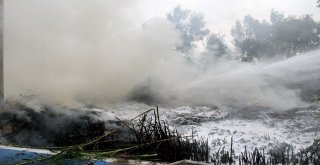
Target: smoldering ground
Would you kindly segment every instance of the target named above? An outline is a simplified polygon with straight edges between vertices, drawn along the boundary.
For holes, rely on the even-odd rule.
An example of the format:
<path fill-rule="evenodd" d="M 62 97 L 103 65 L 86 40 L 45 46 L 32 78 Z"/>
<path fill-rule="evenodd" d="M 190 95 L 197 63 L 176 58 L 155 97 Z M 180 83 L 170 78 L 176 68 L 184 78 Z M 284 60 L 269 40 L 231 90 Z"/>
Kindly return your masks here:
<path fill-rule="evenodd" d="M 301 98 L 302 94 L 310 93 L 319 81 L 320 52 L 316 51 L 275 62 L 243 63 L 236 59 L 238 53 L 228 52 L 232 58 L 225 59 L 221 58 L 213 63 L 209 64 L 204 68 L 187 60 L 182 53 L 175 49 L 177 44 L 182 43 L 180 34 L 172 23 L 164 18 L 151 18 L 146 21 L 139 20 L 139 12 L 134 1 L 129 3 L 122 1 L 113 2 L 109 1 L 98 1 L 94 3 L 85 1 L 40 1 L 34 0 L 26 2 L 12 0 L 5 3 L 4 45 L 5 63 L 5 88 L 6 98 L 17 98 L 21 95 L 34 95 L 41 104 L 55 104 L 71 106 L 86 105 L 100 105 L 131 100 L 156 104 L 177 106 L 182 105 L 219 105 L 244 106 L 254 104 L 281 109 L 286 109 L 304 105 L 309 96 Z M 192 56 L 197 57 L 201 56 L 196 49 L 191 51 Z"/>
<path fill-rule="evenodd" d="M 119 119 L 118 121 L 114 115 L 101 109 L 96 109 L 92 107 L 70 108 L 52 105 L 46 105 L 38 106 L 41 104 L 35 104 L 33 98 L 25 98 L 18 102 L 13 100 L 9 101 L 7 100 L 5 104 L 3 104 L 0 114 L 0 135 L 1 133 L 0 142 L 3 144 L 12 144 L 32 146 L 42 147 L 63 146 L 72 145 L 86 142 L 92 139 L 103 135 L 106 130 L 120 129 Z M 117 133 L 118 137 L 122 134 Z"/>
<path fill-rule="evenodd" d="M 185 28 L 197 34 L 206 35 L 210 31 L 204 27 L 203 15 L 181 10 L 177 18 L 191 17 L 192 21 L 185 24 L 184 20 L 169 19 L 160 17 L 145 20 L 139 19 L 139 11 L 136 7 L 137 1 L 96 1 L 32 0 L 26 1 L 10 0 L 5 3 L 4 45 L 5 63 L 5 84 L 6 104 L 1 105 L 0 118 L 1 143 L 11 143 L 38 146 L 55 146 L 79 144 L 101 135 L 107 130 L 119 127 L 119 120 L 110 111 L 121 111 L 117 109 L 108 109 L 109 104 L 123 104 L 122 108 L 127 118 L 140 107 L 135 104 L 127 104 L 127 102 L 141 102 L 149 105 L 170 106 L 181 106 L 210 105 L 202 111 L 202 116 L 195 115 L 197 110 L 189 107 L 185 109 L 195 113 L 172 115 L 174 121 L 183 124 L 197 124 L 208 121 L 216 120 L 216 114 L 207 112 L 219 111 L 221 106 L 238 110 L 234 117 L 244 119 L 258 119 L 266 110 L 284 110 L 304 106 L 316 95 L 320 95 L 320 51 L 318 50 L 287 58 L 262 60 L 250 63 L 240 62 L 237 49 L 224 51 L 219 49 L 223 42 L 217 42 L 220 36 L 211 34 L 211 37 L 201 36 L 202 41 L 212 39 L 213 44 L 196 47 L 199 42 L 192 43 L 196 37 L 190 36 Z M 203 61 L 202 56 L 211 54 L 218 55 Z M 149 106 L 142 104 L 140 111 L 147 110 Z M 175 21 L 181 21 L 178 29 Z M 98 123 L 99 128 L 94 126 Z"/>

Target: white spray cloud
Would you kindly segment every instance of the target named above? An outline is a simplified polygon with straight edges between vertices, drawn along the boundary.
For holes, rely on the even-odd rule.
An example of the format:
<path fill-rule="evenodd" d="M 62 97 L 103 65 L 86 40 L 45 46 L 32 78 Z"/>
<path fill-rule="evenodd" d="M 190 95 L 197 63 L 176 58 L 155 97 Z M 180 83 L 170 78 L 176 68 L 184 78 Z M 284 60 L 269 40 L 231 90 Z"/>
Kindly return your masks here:
<path fill-rule="evenodd" d="M 320 70 L 320 51 L 315 51 L 280 61 L 271 63 L 250 64 L 246 63 L 241 63 L 233 61 L 224 61 L 213 67 L 201 76 L 198 80 L 185 84 L 177 89 L 180 95 L 185 97 L 186 102 L 193 102 L 197 104 L 215 104 L 222 105 L 243 106 L 257 104 L 278 109 L 286 109 L 305 105 L 306 103 L 301 98 L 301 91 L 306 90 L 319 89 L 318 85 L 320 78 L 320 74 L 318 74 Z"/>
<path fill-rule="evenodd" d="M 237 61 L 221 60 L 205 71 L 191 65 L 173 48 L 179 41 L 178 35 L 173 26 L 164 18 L 153 18 L 141 25 L 133 19 L 139 15 L 134 0 L 128 4 L 123 1 L 78 1 L 74 0 L 66 1 L 33 0 L 27 1 L 10 0 L 5 3 L 4 45 L 5 49 L 5 90 L 7 99 L 21 95 L 35 94 L 41 102 L 68 105 L 81 103 L 88 104 L 100 104 L 120 101 L 125 101 L 135 88 L 151 79 L 157 84 L 151 84 L 150 87 L 166 104 L 181 105 L 208 104 L 217 105 L 248 105 L 257 103 L 261 105 L 284 109 L 302 105 L 305 103 L 299 97 L 299 88 L 291 88 L 290 83 L 294 81 L 299 84 L 319 79 L 319 75 L 314 73 L 320 70 L 319 52 L 315 52 L 273 64 L 245 64 Z"/>

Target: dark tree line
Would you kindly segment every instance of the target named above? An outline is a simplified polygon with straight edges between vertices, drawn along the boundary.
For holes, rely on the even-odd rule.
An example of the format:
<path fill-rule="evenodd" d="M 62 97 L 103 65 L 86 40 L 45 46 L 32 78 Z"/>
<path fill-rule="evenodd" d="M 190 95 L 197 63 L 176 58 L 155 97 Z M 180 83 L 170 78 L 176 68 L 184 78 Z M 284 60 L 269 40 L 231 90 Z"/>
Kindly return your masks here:
<path fill-rule="evenodd" d="M 237 20 L 231 31 L 231 34 L 233 38 L 233 43 L 240 53 L 241 61 L 250 62 L 257 60 L 264 60 L 268 59 L 289 57 L 308 51 L 319 48 L 320 44 L 320 23 L 316 21 L 309 15 L 305 15 L 300 17 L 290 16 L 286 16 L 282 13 L 275 11 L 271 11 L 270 17 L 270 21 L 263 20 L 261 21 L 249 15 L 244 17 L 243 20 Z M 187 59 L 193 49 L 200 45 L 204 48 L 202 55 L 202 63 L 209 64 L 213 63 L 220 58 L 227 56 L 230 49 L 228 47 L 224 40 L 223 35 L 212 33 L 205 27 L 204 15 L 185 10 L 179 6 L 166 16 L 168 20 L 173 23 L 180 36 L 181 42 L 176 46 L 176 50 L 181 52 L 186 55 Z M 318 4 L 320 7 L 320 0 L 318 0 Z"/>
<path fill-rule="evenodd" d="M 283 56 L 288 57 L 296 55 L 300 53 L 315 49 L 319 47 L 320 43 L 320 26 L 319 22 L 314 21 L 310 15 L 307 15 L 300 17 L 289 16 L 287 17 L 283 14 L 276 11 L 272 11 L 270 17 L 270 22 L 264 21 L 266 20 L 260 21 L 249 15 L 244 17 L 243 21 L 237 21 L 235 25 L 232 29 L 231 33 L 234 39 L 234 43 L 237 48 L 241 51 L 243 61 L 247 61 L 249 62 L 255 59 L 259 60 L 273 58 L 277 56 Z"/>

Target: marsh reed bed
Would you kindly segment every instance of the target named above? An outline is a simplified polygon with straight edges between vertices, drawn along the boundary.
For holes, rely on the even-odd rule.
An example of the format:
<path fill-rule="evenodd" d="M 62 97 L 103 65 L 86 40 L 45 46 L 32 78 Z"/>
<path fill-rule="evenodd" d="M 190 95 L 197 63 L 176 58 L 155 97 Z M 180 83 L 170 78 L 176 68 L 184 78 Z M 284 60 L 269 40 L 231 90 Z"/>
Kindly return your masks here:
<path fill-rule="evenodd" d="M 6 111 L 0 114 L 0 118 L 5 122 L 0 123 L 0 127 L 4 136 L 9 140 L 12 138 L 11 144 L 24 144 L 29 145 L 23 139 L 17 142 L 15 137 L 23 132 L 35 132 L 41 135 L 54 145 L 48 147 L 30 146 L 34 148 L 47 148 L 58 153 L 49 157 L 23 162 L 20 164 L 31 164 L 35 161 L 49 163 L 55 163 L 67 160 L 93 160 L 104 159 L 108 157 L 131 159 L 142 159 L 151 161 L 166 162 L 172 162 L 186 159 L 218 165 L 223 164 L 256 165 L 293 164 L 320 164 L 320 139 L 314 141 L 312 145 L 295 153 L 293 147 L 287 144 L 281 145 L 269 151 L 255 149 L 249 152 L 245 146 L 243 151 L 239 153 L 235 153 L 233 146 L 233 138 L 229 147 L 223 147 L 213 153 L 210 150 L 208 139 L 194 135 L 193 131 L 190 129 L 190 136 L 181 135 L 178 130 L 171 128 L 166 121 L 161 120 L 158 107 L 153 108 L 146 111 L 129 120 L 123 120 L 117 117 L 115 121 L 95 121 L 89 118 L 85 114 L 76 119 L 70 120 L 64 116 L 53 114 L 49 107 L 44 107 L 43 111 L 38 112 L 20 105 L 15 107 L 23 110 L 23 115 L 20 113 L 13 114 Z M 48 126 L 49 119 L 60 121 L 68 121 L 66 125 L 57 129 L 51 130 L 43 126 Z M 110 129 L 107 124 L 117 126 Z"/>
<path fill-rule="evenodd" d="M 307 165 L 305 164 L 320 165 L 320 139 L 314 141 L 312 145 L 304 149 L 301 149 L 298 153 L 294 152 L 293 146 L 285 143 L 266 152 L 264 149 L 260 150 L 257 148 L 254 149 L 254 151 L 248 151 L 246 147 L 244 148 L 243 152 L 239 153 L 236 155 L 232 149 L 233 142 L 231 137 L 231 145 L 230 150 L 225 150 L 224 147 L 213 154 L 211 158 L 211 164 L 219 165 L 224 164 L 252 165 L 276 165 L 280 164 L 285 165 Z"/>

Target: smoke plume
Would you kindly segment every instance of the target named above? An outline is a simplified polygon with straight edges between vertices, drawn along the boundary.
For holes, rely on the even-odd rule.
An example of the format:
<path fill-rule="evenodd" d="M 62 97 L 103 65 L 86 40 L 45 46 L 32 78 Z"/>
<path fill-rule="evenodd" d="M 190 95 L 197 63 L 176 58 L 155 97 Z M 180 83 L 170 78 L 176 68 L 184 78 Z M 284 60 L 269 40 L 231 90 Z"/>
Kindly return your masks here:
<path fill-rule="evenodd" d="M 16 98 L 20 95 L 35 95 L 42 103 L 66 105 L 91 104 L 103 104 L 133 100 L 154 104 L 177 105 L 226 105 L 239 106 L 255 104 L 282 109 L 304 105 L 305 101 L 300 97 L 304 88 L 312 89 L 316 86 L 310 83 L 320 80 L 320 52 L 316 51 L 281 61 L 255 64 L 243 63 L 236 60 L 227 60 L 221 59 L 204 69 L 187 61 L 179 51 L 175 50 L 175 45 L 182 43 L 173 24 L 164 18 L 152 18 L 145 22 L 134 21 L 139 17 L 139 12 L 136 8 L 135 1 L 94 1 L 80 1 L 72 0 L 68 1 L 34 0 L 26 1 L 10 0 L 5 3 L 4 47 L 5 61 L 5 92 L 7 98 Z M 300 84 L 311 84 L 306 86 Z"/>

